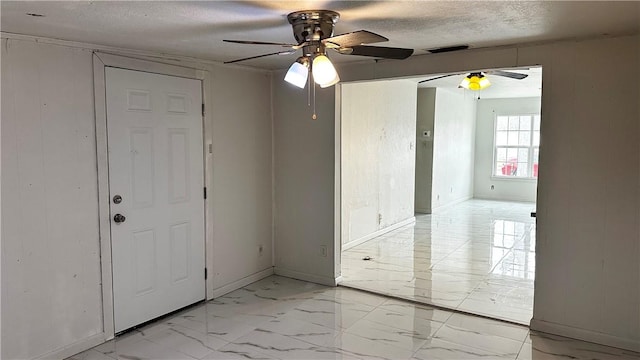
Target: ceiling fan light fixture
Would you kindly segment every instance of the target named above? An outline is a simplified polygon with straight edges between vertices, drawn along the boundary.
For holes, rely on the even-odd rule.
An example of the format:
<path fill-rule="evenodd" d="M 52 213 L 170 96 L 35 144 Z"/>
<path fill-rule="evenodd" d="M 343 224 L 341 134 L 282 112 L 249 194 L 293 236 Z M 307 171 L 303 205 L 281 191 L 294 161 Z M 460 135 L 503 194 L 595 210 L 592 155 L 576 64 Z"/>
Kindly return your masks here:
<path fill-rule="evenodd" d="M 336 73 L 334 78 L 329 82 L 324 84 L 319 84 L 321 88 L 326 88 L 332 86 L 336 84 L 340 81 L 340 79 L 337 73 Z"/>
<path fill-rule="evenodd" d="M 340 81 L 340 79 L 335 68 L 330 60 L 326 55 L 321 54 L 315 56 L 313 61 L 312 68 L 312 72 L 314 80 L 316 84 L 320 85 L 321 88 L 325 88 L 334 85 Z"/>
<path fill-rule="evenodd" d="M 300 88 L 304 88 L 307 82 L 309 71 L 309 60 L 305 57 L 299 57 L 290 67 L 285 76 L 284 80 L 289 83 Z"/>
<path fill-rule="evenodd" d="M 467 89 L 476 91 L 484 89 L 490 86 L 491 84 L 489 80 L 486 76 L 481 73 L 471 73 L 464 78 L 460 84 L 460 87 Z"/>

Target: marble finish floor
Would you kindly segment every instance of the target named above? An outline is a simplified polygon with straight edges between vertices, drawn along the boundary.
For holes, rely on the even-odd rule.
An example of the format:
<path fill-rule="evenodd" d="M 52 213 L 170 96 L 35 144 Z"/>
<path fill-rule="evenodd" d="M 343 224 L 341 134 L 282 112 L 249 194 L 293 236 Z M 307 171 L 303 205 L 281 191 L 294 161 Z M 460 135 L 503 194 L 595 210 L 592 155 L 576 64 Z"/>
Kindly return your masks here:
<path fill-rule="evenodd" d="M 70 360 L 215 359 L 426 359 L 640 359 L 640 354 L 618 349 L 530 331 L 527 327 L 448 311 L 342 287 L 328 287 L 277 276 L 271 276 L 224 296 L 163 319 L 69 358 Z"/>
<path fill-rule="evenodd" d="M 428 215 L 416 214 L 416 222 L 380 236 L 343 252 L 341 265 L 343 280 L 342 285 L 420 302 L 510 321 L 527 325 L 532 317 L 535 269 L 535 219 L 529 216 L 535 209 L 535 203 L 504 202 L 472 199 Z M 365 262 L 364 257 L 372 258 Z"/>

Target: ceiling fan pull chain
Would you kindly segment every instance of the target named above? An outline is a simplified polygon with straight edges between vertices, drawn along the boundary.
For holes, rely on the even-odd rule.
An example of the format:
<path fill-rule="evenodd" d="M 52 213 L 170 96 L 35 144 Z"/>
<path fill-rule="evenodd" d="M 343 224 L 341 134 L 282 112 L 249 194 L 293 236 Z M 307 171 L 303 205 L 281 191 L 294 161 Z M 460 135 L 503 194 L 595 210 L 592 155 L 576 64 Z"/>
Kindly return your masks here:
<path fill-rule="evenodd" d="M 311 87 L 313 83 L 312 78 L 313 75 L 312 75 L 310 71 L 309 70 L 309 75 L 307 78 L 308 97 L 308 107 L 312 106 L 311 105 Z"/>
<path fill-rule="evenodd" d="M 316 112 L 316 89 L 315 82 L 314 80 L 313 87 L 313 111 L 312 120 L 316 120 L 317 119 Z"/>

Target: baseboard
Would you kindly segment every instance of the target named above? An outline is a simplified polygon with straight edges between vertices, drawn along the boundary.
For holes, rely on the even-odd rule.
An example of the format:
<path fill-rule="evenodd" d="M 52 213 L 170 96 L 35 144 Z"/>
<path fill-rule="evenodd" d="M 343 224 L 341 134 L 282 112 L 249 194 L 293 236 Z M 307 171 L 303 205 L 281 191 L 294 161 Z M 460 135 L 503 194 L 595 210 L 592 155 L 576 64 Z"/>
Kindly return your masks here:
<path fill-rule="evenodd" d="M 474 195 L 473 199 L 483 200 L 496 201 L 510 202 L 527 203 L 535 203 L 536 201 L 535 199 L 533 200 L 526 198 L 519 198 L 511 197 L 507 198 L 495 197 L 479 195 L 478 196 Z"/>
<path fill-rule="evenodd" d="M 245 277 L 241 279 L 217 288 L 212 291 L 213 298 L 216 298 L 222 296 L 238 289 L 272 275 L 274 274 L 274 267 L 270 267 L 266 269 Z"/>
<path fill-rule="evenodd" d="M 69 357 L 92 348 L 105 342 L 106 340 L 106 333 L 100 333 L 84 339 L 83 339 L 71 344 L 47 353 L 35 358 L 36 359 L 65 359 Z"/>
<path fill-rule="evenodd" d="M 430 214 L 432 213 L 431 209 L 418 208 L 414 208 L 414 212 L 416 213 L 423 214 Z"/>
<path fill-rule="evenodd" d="M 632 339 L 622 338 L 615 336 L 588 330 L 573 327 L 544 321 L 540 320 L 532 319 L 530 323 L 530 329 L 537 331 L 595 343 L 614 347 L 637 352 L 640 352 L 640 339 L 636 340 Z"/>
<path fill-rule="evenodd" d="M 445 209 L 471 199 L 474 197 L 472 196 L 467 196 L 469 197 L 464 197 L 450 202 L 436 207 L 432 207 L 432 213 L 434 213 L 438 210 L 440 210 Z"/>
<path fill-rule="evenodd" d="M 327 277 L 311 274 L 300 272 L 293 270 L 277 267 L 275 267 L 275 274 L 278 275 L 295 279 L 319 284 L 329 286 L 337 286 L 338 281 L 341 281 L 341 276 L 335 278 L 331 277 Z"/>
<path fill-rule="evenodd" d="M 411 217 L 395 224 L 389 226 L 355 240 L 349 242 L 349 243 L 342 245 L 342 251 L 344 251 L 359 245 L 367 241 L 404 226 L 414 223 L 416 221 L 415 217 Z"/>

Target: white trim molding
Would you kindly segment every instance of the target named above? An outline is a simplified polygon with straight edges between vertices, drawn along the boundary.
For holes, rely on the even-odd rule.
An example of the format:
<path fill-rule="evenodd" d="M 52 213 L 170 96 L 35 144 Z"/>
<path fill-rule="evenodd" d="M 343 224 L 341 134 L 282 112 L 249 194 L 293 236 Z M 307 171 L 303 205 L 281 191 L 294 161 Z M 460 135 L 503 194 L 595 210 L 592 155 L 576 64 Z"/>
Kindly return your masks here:
<path fill-rule="evenodd" d="M 212 298 L 218 298 L 252 283 L 258 281 L 274 274 L 274 268 L 272 267 L 267 268 L 267 269 L 260 271 L 228 284 L 222 286 L 212 290 Z"/>
<path fill-rule="evenodd" d="M 453 201 L 449 203 L 435 207 L 432 207 L 432 212 L 431 210 L 432 215 L 436 210 L 442 210 L 453 206 L 461 203 L 465 201 L 469 200 L 473 198 L 473 196 L 467 196 Z"/>
<path fill-rule="evenodd" d="M 78 353 L 86 350 L 105 342 L 107 340 L 104 333 L 99 333 L 74 343 L 52 351 L 42 355 L 35 359 L 65 359 Z"/>
<path fill-rule="evenodd" d="M 364 236 L 358 239 L 354 240 L 342 245 L 342 251 L 350 249 L 361 244 L 374 238 L 402 227 L 408 225 L 415 223 L 416 221 L 415 217 L 411 217 L 397 223 L 376 231 L 370 234 Z"/>
<path fill-rule="evenodd" d="M 171 53 L 165 53 L 127 48 L 74 41 L 38 36 L 13 33 L 9 32 L 0 32 L 0 37 L 2 38 L 37 42 L 45 44 L 59 45 L 71 48 L 87 49 L 101 52 L 102 54 L 106 53 L 110 53 L 130 58 L 134 56 L 150 58 L 160 60 L 185 61 L 212 64 L 223 64 L 219 61 L 203 59 Z M 239 67 L 251 69 L 249 66 L 235 65 Z"/>
<path fill-rule="evenodd" d="M 333 254 L 334 276 L 336 279 L 336 284 L 339 283 L 338 279 L 342 279 L 341 273 L 342 269 L 341 260 L 341 255 L 343 250 L 342 239 L 342 142 L 342 122 L 341 118 L 342 110 L 342 85 L 339 83 L 334 86 L 335 92 L 334 96 L 335 98 L 334 143 L 334 223 Z"/>
<path fill-rule="evenodd" d="M 551 334 L 590 342 L 638 352 L 640 352 L 640 340 L 634 339 L 623 338 L 594 331 L 590 330 L 582 329 L 569 326 L 541 320 L 532 319 L 530 323 L 530 329 L 533 330 Z"/>
<path fill-rule="evenodd" d="M 305 281 L 319 284 L 333 287 L 337 286 L 340 281 L 342 281 L 342 277 L 338 276 L 334 278 L 301 272 L 293 270 L 283 268 L 279 267 L 275 267 L 273 272 L 277 275 L 291 278 Z"/>
<path fill-rule="evenodd" d="M 94 52 L 93 59 L 94 81 L 94 97 L 96 132 L 96 147 L 98 182 L 98 205 L 101 271 L 103 318 L 103 329 L 106 340 L 114 337 L 113 281 L 112 276 L 111 241 L 109 195 L 108 160 L 106 116 L 106 95 L 105 64 Z"/>

